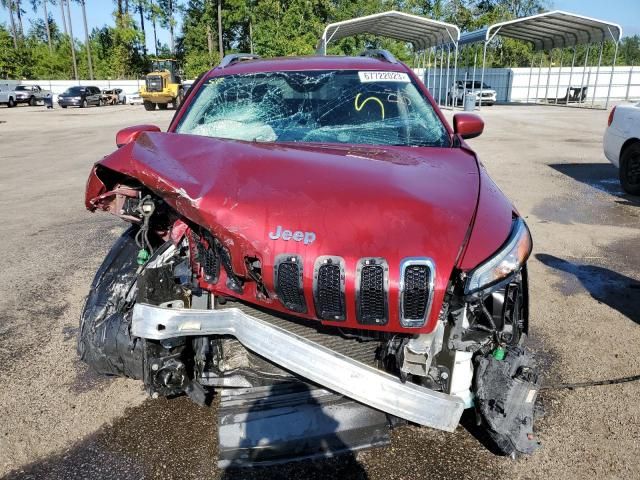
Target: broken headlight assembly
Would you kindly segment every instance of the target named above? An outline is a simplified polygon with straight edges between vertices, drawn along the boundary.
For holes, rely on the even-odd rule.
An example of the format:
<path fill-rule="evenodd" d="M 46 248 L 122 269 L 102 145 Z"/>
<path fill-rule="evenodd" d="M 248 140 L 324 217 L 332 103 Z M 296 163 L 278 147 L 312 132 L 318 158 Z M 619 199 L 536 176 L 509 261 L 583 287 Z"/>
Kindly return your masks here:
<path fill-rule="evenodd" d="M 469 273 L 465 285 L 465 295 L 470 295 L 498 284 L 520 270 L 529 257 L 532 249 L 532 239 L 528 228 L 523 220 L 519 217 L 514 219 L 510 235 L 508 239 L 501 249 L 493 256 Z"/>

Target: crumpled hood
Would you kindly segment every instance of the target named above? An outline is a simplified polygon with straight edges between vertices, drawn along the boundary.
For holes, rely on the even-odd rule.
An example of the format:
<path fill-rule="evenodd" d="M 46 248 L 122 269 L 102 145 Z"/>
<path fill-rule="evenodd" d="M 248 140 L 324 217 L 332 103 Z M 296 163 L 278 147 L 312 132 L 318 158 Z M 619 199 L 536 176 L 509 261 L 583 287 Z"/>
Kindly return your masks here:
<path fill-rule="evenodd" d="M 226 140 L 171 133 L 147 133 L 100 161 L 100 165 L 138 179 L 184 216 L 206 228 L 230 249 L 234 271 L 245 276 L 244 257 L 261 258 L 265 285 L 270 292 L 274 293 L 273 264 L 280 254 L 297 255 L 303 260 L 304 292 L 309 311 L 304 317 L 315 318 L 313 307 L 313 273 L 315 260 L 322 255 L 340 256 L 345 262 L 347 319 L 341 325 L 356 327 L 354 286 L 357 260 L 367 257 L 383 257 L 389 266 L 389 321 L 386 330 L 402 331 L 398 316 L 398 285 L 401 261 L 407 257 L 430 257 L 436 266 L 435 290 L 430 319 L 422 330 L 430 331 L 435 324 L 448 280 L 465 239 L 476 208 L 479 186 L 478 166 L 473 154 L 461 148 L 354 147 L 265 144 Z M 288 311 L 271 297 L 272 308 Z M 256 303 L 256 298 L 232 294 Z"/>

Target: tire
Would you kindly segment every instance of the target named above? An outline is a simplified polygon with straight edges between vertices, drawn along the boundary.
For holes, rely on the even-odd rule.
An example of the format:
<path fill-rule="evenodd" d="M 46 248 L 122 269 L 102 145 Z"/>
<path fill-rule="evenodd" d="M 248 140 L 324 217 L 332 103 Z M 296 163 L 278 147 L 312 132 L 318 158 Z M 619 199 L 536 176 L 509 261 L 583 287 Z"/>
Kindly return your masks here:
<path fill-rule="evenodd" d="M 36 98 L 33 96 L 31 96 L 28 103 L 29 103 L 29 106 L 36 106 L 37 102 Z"/>
<path fill-rule="evenodd" d="M 162 110 L 166 110 L 168 108 L 168 104 L 164 103 L 161 103 L 157 104 L 159 109 Z"/>
<path fill-rule="evenodd" d="M 7 104 L 8 108 L 12 108 L 16 106 L 16 104 L 13 98 L 11 97 L 10 97 Z"/>
<path fill-rule="evenodd" d="M 121 103 L 122 105 L 126 105 L 127 101 L 126 103 L 126 96 L 125 96 L 122 101 Z"/>
<path fill-rule="evenodd" d="M 60 104 L 61 108 L 66 109 L 67 107 L 67 105 L 61 105 Z"/>
<path fill-rule="evenodd" d="M 86 108 L 88 104 L 86 99 L 83 99 L 80 105 L 80 108 Z"/>
<path fill-rule="evenodd" d="M 156 108 L 156 104 L 152 102 L 148 101 L 144 101 L 143 103 L 145 110 L 150 111 L 154 111 Z"/>
<path fill-rule="evenodd" d="M 99 107 L 104 106 L 105 103 L 103 99 L 100 99 L 98 102 L 97 106 Z"/>
<path fill-rule="evenodd" d="M 621 156 L 620 162 L 619 177 L 621 185 L 624 191 L 632 195 L 640 195 L 640 142 L 636 142 L 625 148 Z"/>
<path fill-rule="evenodd" d="M 131 307 L 124 299 L 137 278 L 136 274 L 138 266 L 136 258 L 139 249 L 135 241 L 136 227 L 130 227 L 115 243 L 95 275 L 81 315 L 77 348 L 80 359 L 90 365 L 93 369 L 102 374 L 124 376 L 142 380 L 143 372 L 143 342 L 130 337 Z"/>

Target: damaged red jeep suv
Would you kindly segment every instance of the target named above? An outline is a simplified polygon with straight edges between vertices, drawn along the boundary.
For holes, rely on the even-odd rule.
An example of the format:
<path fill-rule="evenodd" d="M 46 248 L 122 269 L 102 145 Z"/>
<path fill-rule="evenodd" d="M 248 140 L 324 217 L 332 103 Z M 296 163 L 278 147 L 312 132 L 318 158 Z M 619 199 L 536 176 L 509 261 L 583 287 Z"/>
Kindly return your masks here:
<path fill-rule="evenodd" d="M 522 344 L 528 329 L 527 261 L 533 244 L 527 225 L 491 179 L 465 140 L 483 132 L 483 120 L 472 114 L 456 113 L 451 127 L 418 77 L 387 52 L 374 50 L 357 57 L 318 56 L 264 60 L 248 54 L 232 54 L 195 82 L 165 133 L 150 124 L 126 128 L 116 135 L 119 149 L 94 165 L 86 189 L 86 208 L 110 212 L 131 224 L 112 248 L 95 277 L 82 315 L 78 347 L 81 358 L 101 373 L 139 378 L 153 397 L 184 394 L 205 405 L 216 391 L 220 394 L 220 466 L 262 464 L 333 454 L 388 442 L 388 427 L 402 421 L 453 432 L 465 408 L 472 408 L 499 449 L 506 454 L 531 453 L 537 444 L 532 427 L 539 382 L 532 355 Z"/>

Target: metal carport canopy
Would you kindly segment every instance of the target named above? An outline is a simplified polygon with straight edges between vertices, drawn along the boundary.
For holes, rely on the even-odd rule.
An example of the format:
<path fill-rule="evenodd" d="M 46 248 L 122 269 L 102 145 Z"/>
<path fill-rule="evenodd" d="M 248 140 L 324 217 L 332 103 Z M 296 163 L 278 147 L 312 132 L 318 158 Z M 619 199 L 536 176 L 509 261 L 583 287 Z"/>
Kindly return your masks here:
<path fill-rule="evenodd" d="M 416 51 L 424 50 L 431 47 L 447 44 L 456 44 L 460 36 L 459 28 L 455 25 L 397 11 L 390 11 L 329 24 L 324 30 L 320 46 L 321 52 L 326 53 L 326 45 L 332 41 L 359 34 L 373 34 L 411 43 Z"/>
<path fill-rule="evenodd" d="M 480 30 L 466 33 L 460 37 L 459 45 L 490 41 L 497 35 L 526 41 L 533 44 L 535 50 L 550 50 L 554 48 L 561 48 L 584 44 L 598 43 L 610 39 L 617 43 L 622 35 L 622 28 L 617 24 L 567 12 L 558 10 L 494 24 Z"/>

